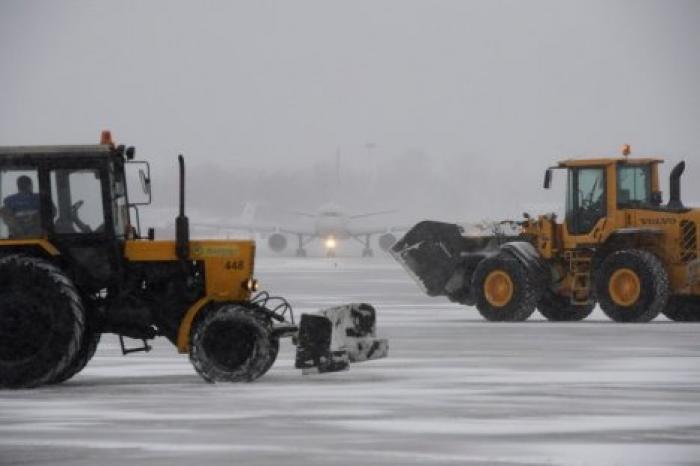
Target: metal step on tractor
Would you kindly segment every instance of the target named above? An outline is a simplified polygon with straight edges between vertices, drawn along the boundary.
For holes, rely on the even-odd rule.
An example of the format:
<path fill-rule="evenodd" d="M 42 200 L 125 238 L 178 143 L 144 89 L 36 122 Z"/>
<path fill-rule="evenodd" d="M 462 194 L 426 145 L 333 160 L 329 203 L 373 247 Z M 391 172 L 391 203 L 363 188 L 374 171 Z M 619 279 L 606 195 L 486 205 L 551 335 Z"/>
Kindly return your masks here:
<path fill-rule="evenodd" d="M 549 190 L 554 170 L 567 171 L 566 216 L 560 223 L 554 213 L 531 218 L 527 213 L 520 222 L 496 222 L 490 234 L 468 235 L 456 224 L 428 221 L 418 223 L 392 247 L 391 253 L 429 296 L 446 296 L 452 301 L 476 307 L 484 318 L 491 321 L 522 321 L 528 319 L 537 308 L 546 319 L 557 321 L 577 321 L 587 318 L 597 304 L 608 317 L 617 322 L 649 322 L 661 313 L 673 321 L 700 321 L 700 264 L 697 234 L 700 209 L 687 207 L 681 201 L 680 179 L 685 167 L 684 161 L 677 164 L 670 174 L 670 195 L 667 204 L 663 203 L 659 180 L 660 158 L 632 158 L 626 144 L 620 157 L 565 160 L 546 170 L 544 187 Z M 515 225 L 515 231 L 502 231 L 501 225 Z"/>
<path fill-rule="evenodd" d="M 99 145 L 0 147 L 0 368 L 0 388 L 24 388 L 63 382 L 82 370 L 95 353 L 102 333 L 118 334 L 123 354 L 152 349 L 147 341 L 162 335 L 182 353 L 188 353 L 195 370 L 208 382 L 252 381 L 263 375 L 275 363 L 281 338 L 290 337 L 297 346 L 295 366 L 307 374 L 347 369 L 349 363 L 387 356 L 387 341 L 375 337 L 375 310 L 369 304 L 349 304 L 302 316 L 298 323 L 287 300 L 262 292 L 256 294 L 258 283 L 253 277 L 256 244 L 252 241 L 190 240 L 188 220 L 184 213 L 184 159 L 180 156 L 180 213 L 176 220 L 176 240 L 156 240 L 153 228 L 142 237 L 138 212 L 139 205 L 151 203 L 149 163 L 134 160 L 134 148 L 114 144 L 108 131 L 103 133 Z M 128 169 L 140 178 L 140 201 L 129 199 L 132 194 L 127 188 Z M 141 340 L 137 347 L 127 347 L 124 337 Z"/>

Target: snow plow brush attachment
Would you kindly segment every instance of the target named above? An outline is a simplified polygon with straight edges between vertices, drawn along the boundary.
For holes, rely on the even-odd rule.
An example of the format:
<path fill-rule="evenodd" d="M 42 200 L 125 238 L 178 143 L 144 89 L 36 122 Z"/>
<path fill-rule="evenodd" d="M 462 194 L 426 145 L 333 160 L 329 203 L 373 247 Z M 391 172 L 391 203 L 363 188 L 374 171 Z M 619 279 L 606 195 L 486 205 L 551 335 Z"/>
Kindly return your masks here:
<path fill-rule="evenodd" d="M 303 375 L 347 370 L 350 363 L 383 358 L 388 355 L 388 340 L 375 337 L 376 311 L 371 305 L 362 303 L 338 306 L 320 311 L 314 314 L 302 314 L 299 326 L 295 367 L 302 370 Z"/>

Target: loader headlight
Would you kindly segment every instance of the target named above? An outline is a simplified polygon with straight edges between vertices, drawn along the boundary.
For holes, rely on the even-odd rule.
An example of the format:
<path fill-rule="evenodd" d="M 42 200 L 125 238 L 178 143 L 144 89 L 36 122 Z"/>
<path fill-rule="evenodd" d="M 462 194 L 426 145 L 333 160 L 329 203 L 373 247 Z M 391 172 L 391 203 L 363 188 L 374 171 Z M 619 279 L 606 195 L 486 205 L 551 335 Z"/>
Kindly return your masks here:
<path fill-rule="evenodd" d="M 329 249 L 334 249 L 336 246 L 336 240 L 332 237 L 330 237 L 326 239 L 325 244 L 326 248 Z"/>
<path fill-rule="evenodd" d="M 256 279 L 250 278 L 248 280 L 243 283 L 243 288 L 250 292 L 254 292 L 258 291 L 259 287 L 258 281 Z"/>

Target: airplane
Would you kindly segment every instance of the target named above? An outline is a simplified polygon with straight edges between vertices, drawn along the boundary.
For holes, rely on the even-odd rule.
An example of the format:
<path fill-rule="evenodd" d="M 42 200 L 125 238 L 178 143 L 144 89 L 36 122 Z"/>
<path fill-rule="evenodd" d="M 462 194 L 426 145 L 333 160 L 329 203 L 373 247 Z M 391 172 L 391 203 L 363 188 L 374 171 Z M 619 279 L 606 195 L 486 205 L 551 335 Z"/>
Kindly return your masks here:
<path fill-rule="evenodd" d="M 395 243 L 397 238 L 393 233 L 397 231 L 399 227 L 364 227 L 355 224 L 357 219 L 389 214 L 394 211 L 386 211 L 372 212 L 348 215 L 341 206 L 335 203 L 328 203 L 321 206 L 317 213 L 293 212 L 298 215 L 314 219 L 313 225 L 307 229 L 302 228 L 257 224 L 252 221 L 254 210 L 251 204 L 246 204 L 244 212 L 239 218 L 247 221 L 223 222 L 205 222 L 192 221 L 193 226 L 221 230 L 243 230 L 260 233 L 267 234 L 267 242 L 270 249 L 278 253 L 283 251 L 287 248 L 288 242 L 287 235 L 296 236 L 297 240 L 296 256 L 303 257 L 307 256 L 306 246 L 313 241 L 319 239 L 326 250 L 326 256 L 331 257 L 336 256 L 336 251 L 341 240 L 353 239 L 363 244 L 362 257 L 372 257 L 374 253 L 370 243 L 372 236 L 378 235 L 378 245 L 381 250 L 386 251 Z"/>

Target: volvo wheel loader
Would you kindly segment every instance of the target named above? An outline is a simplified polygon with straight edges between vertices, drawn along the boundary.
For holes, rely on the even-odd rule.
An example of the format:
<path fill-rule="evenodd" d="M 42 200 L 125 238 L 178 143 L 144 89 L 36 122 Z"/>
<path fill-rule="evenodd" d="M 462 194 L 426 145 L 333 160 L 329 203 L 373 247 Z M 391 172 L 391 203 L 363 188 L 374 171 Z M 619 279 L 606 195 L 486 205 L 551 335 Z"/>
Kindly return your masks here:
<path fill-rule="evenodd" d="M 291 336 L 297 345 L 296 366 L 306 373 L 335 371 L 347 368 L 349 363 L 386 356 L 388 342 L 375 338 L 375 310 L 368 304 L 352 304 L 302 316 L 297 324 L 288 301 L 257 291 L 257 282 L 253 277 L 255 246 L 253 241 L 190 240 L 184 208 L 184 159 L 180 156 L 180 213 L 176 220 L 176 240 L 155 240 L 153 228 L 142 238 L 138 213 L 139 204 L 150 204 L 150 169 L 147 162 L 134 161 L 134 148 L 114 144 L 106 131 L 97 145 L 0 147 L 0 357 L 0 388 L 23 388 L 65 381 L 83 369 L 95 352 L 102 333 L 118 334 L 123 353 L 150 350 L 149 340 L 163 335 L 182 353 L 188 353 L 195 370 L 207 381 L 251 381 L 266 373 L 277 357 L 280 338 Z M 142 201 L 130 200 L 127 168 L 140 176 Z M 137 346 L 128 348 L 123 337 L 142 340 Z"/>
<path fill-rule="evenodd" d="M 544 187 L 549 189 L 554 171 L 565 171 L 567 178 L 565 218 L 560 221 L 554 213 L 531 218 L 527 213 L 522 221 L 505 223 L 515 224 L 515 231 L 469 236 L 459 225 L 429 221 L 418 223 L 392 247 L 391 253 L 429 296 L 445 296 L 456 302 L 476 306 L 483 317 L 492 321 L 524 321 L 537 309 L 550 321 L 577 321 L 587 318 L 597 303 L 607 316 L 616 322 L 648 322 L 662 313 L 674 321 L 700 321 L 700 264 L 697 234 L 700 209 L 687 207 L 681 201 L 680 179 L 685 167 L 684 161 L 675 166 L 670 175 L 670 196 L 667 204 L 663 203 L 659 180 L 659 168 L 662 158 L 631 158 L 629 146 L 624 146 L 621 157 L 564 160 L 546 170 Z"/>

